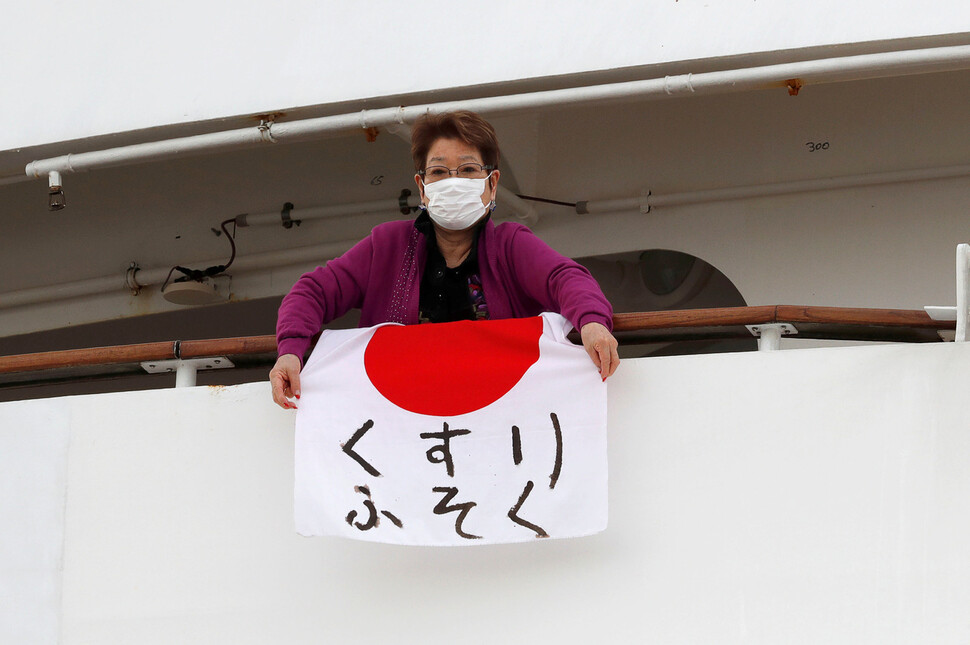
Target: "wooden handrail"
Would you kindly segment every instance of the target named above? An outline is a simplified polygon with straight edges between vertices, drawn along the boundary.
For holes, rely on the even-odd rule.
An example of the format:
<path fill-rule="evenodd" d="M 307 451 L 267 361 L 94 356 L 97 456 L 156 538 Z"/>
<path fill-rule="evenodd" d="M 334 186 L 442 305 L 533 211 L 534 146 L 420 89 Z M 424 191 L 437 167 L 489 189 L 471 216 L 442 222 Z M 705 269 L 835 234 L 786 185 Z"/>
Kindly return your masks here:
<path fill-rule="evenodd" d="M 678 328 L 731 326 L 753 324 L 761 324 L 772 322 L 776 307 L 772 306 L 757 306 L 753 307 L 741 307 L 626 313 L 615 314 L 613 318 L 614 330 L 619 332 Z"/>
<path fill-rule="evenodd" d="M 932 319 L 924 310 L 909 310 L 854 308 L 822 307 L 779 305 L 776 309 L 774 322 L 833 324 L 890 327 L 902 327 L 922 329 L 935 329 L 940 330 L 955 329 L 955 321 L 939 321 Z"/>
<path fill-rule="evenodd" d="M 954 322 L 932 320 L 923 310 L 903 310 L 777 305 L 614 314 L 614 331 L 621 332 L 727 327 L 773 323 L 848 326 L 872 328 L 901 328 L 925 330 L 946 330 L 955 328 Z M 174 341 L 0 356 L 0 374 L 105 365 L 127 364 L 154 361 L 220 356 L 274 354 L 276 350 L 275 336 L 266 335 L 205 340 Z"/>
<path fill-rule="evenodd" d="M 237 355 L 275 353 L 277 349 L 276 336 L 266 335 L 264 336 L 238 337 L 222 339 L 181 341 L 178 357 L 185 359 L 227 355 Z"/>
<path fill-rule="evenodd" d="M 174 349 L 176 342 L 154 342 L 139 344 L 79 349 L 4 356 L 0 357 L 0 373 L 8 373 L 32 371 L 89 365 L 107 365 L 123 363 L 135 363 L 146 361 L 172 359 L 176 358 Z"/>
<path fill-rule="evenodd" d="M 905 327 L 923 329 L 955 329 L 955 322 L 935 321 L 924 310 L 906 310 L 779 305 L 681 310 L 614 314 L 614 331 L 630 331 L 695 327 L 712 327 L 777 323 L 805 323 L 892 327 Z"/>

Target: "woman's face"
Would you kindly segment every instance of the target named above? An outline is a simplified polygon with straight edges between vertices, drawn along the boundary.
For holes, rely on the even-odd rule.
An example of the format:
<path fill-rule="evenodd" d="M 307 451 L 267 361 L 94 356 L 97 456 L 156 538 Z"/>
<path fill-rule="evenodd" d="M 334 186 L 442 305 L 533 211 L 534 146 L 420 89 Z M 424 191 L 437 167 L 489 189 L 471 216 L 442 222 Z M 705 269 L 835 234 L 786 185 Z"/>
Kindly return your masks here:
<path fill-rule="evenodd" d="M 485 164 L 478 149 L 456 139 L 440 138 L 433 143 L 428 152 L 424 167 L 435 166 L 443 166 L 449 169 L 457 169 L 461 164 L 470 163 Z M 482 195 L 482 203 L 486 206 L 495 199 L 499 175 L 499 170 L 493 170 Z M 415 174 L 415 180 L 420 192 L 422 203 L 428 205 L 428 199 L 425 194 L 422 177 Z"/>

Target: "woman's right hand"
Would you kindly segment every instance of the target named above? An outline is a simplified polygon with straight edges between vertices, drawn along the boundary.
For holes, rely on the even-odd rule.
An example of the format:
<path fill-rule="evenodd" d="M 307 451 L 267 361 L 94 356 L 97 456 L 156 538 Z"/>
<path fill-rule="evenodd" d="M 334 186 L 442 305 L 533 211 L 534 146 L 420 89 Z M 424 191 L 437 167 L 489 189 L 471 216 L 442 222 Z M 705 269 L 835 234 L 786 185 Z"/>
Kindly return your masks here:
<path fill-rule="evenodd" d="M 273 400 L 276 404 L 285 409 L 296 409 L 297 405 L 289 400 L 293 398 L 300 399 L 300 380 L 301 362 L 298 356 L 291 354 L 285 354 L 278 357 L 276 363 L 269 373 L 272 389 Z"/>

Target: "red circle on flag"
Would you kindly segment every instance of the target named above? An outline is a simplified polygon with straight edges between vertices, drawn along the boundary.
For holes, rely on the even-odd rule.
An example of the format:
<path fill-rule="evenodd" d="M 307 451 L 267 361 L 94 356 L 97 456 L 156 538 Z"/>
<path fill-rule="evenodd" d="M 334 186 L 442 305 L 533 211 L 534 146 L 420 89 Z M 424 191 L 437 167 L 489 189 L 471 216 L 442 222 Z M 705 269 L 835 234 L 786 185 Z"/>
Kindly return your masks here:
<path fill-rule="evenodd" d="M 529 318 L 486 321 L 467 321 L 409 326 L 384 326 L 377 329 L 368 343 L 364 355 L 364 366 L 371 383 L 389 401 L 401 408 L 415 413 L 433 416 L 454 416 L 478 410 L 498 400 L 514 387 L 526 372 L 539 358 L 539 339 L 542 333 L 543 323 L 541 316 Z"/>

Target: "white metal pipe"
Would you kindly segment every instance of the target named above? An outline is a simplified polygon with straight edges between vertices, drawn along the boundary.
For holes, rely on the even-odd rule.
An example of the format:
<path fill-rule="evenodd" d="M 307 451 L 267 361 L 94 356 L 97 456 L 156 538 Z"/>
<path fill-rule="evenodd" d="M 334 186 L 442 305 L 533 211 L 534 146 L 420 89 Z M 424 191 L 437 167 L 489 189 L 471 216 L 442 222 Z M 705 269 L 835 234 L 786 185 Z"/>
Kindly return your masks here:
<path fill-rule="evenodd" d="M 498 114 L 559 105 L 604 104 L 630 99 L 658 99 L 676 95 L 711 94 L 784 87 L 789 79 L 797 79 L 804 85 L 894 76 L 970 69 L 970 44 L 896 52 L 887 52 L 763 66 L 741 69 L 672 76 L 643 80 L 403 107 L 386 108 L 280 123 L 262 124 L 258 127 L 206 134 L 32 161 L 24 168 L 27 176 L 40 177 L 52 171 L 71 172 L 115 165 L 250 146 L 265 142 L 291 142 L 318 138 L 328 133 L 355 130 L 362 128 L 406 124 L 424 113 L 466 109 L 491 114 Z"/>
<path fill-rule="evenodd" d="M 197 367 L 195 363 L 190 361 L 179 361 L 176 371 L 176 388 L 188 387 L 192 387 L 196 386 L 197 380 Z"/>
<path fill-rule="evenodd" d="M 644 214 L 655 207 L 677 206 L 810 192 L 856 187 L 861 187 L 970 176 L 970 165 L 952 166 L 843 176 L 818 179 L 745 186 L 657 195 L 651 194 L 641 197 L 582 202 L 578 203 L 576 209 L 579 214 L 592 214 L 637 210 Z"/>
<path fill-rule="evenodd" d="M 351 215 L 373 213 L 385 213 L 399 211 L 401 207 L 398 200 L 385 199 L 367 202 L 329 206 L 318 206 L 302 208 L 293 208 L 290 212 L 291 220 L 301 220 L 323 219 Z M 239 226 L 280 225 L 282 220 L 280 211 L 266 213 L 241 215 L 236 218 L 236 222 Z M 420 202 L 417 195 L 412 195 L 407 198 L 408 207 L 416 207 Z"/>
<path fill-rule="evenodd" d="M 965 342 L 967 338 L 968 320 L 970 316 L 970 294 L 968 290 L 970 286 L 970 245 L 964 243 L 957 246 L 956 253 L 956 286 L 957 290 L 956 323 L 955 342 Z"/>
<path fill-rule="evenodd" d="M 17 175 L 4 177 L 0 177 L 0 185 L 5 185 L 24 182 L 29 181 L 35 179 L 35 177 L 22 174 Z"/>
<path fill-rule="evenodd" d="M 266 141 L 262 131 L 257 127 L 205 134 L 75 154 L 71 154 L 29 162 L 25 169 L 27 176 L 41 177 L 53 171 L 68 173 L 153 160 L 158 160 L 182 155 L 233 149 L 254 145 Z"/>
<path fill-rule="evenodd" d="M 385 213 L 399 211 L 401 207 L 400 200 L 385 200 L 329 206 L 317 206 L 298 209 L 294 207 L 290 212 L 290 219 L 298 221 L 331 218 L 372 213 Z M 499 184 L 497 202 L 508 209 L 514 216 L 523 221 L 532 224 L 538 221 L 538 215 L 533 207 L 506 188 Z M 236 217 L 235 222 L 240 226 L 281 225 L 282 217 L 279 211 L 254 214 L 243 214 Z M 417 207 L 420 203 L 419 196 L 412 194 L 405 199 L 408 207 Z"/>
<path fill-rule="evenodd" d="M 61 284 L 17 290 L 0 294 L 0 309 L 9 308 L 42 302 L 56 301 L 118 290 L 127 289 L 124 276 L 112 275 L 103 277 Z"/>
<path fill-rule="evenodd" d="M 664 195 L 652 195 L 647 198 L 647 204 L 651 207 L 691 204 L 806 192 L 811 192 L 844 188 L 880 185 L 954 177 L 970 175 L 970 164 L 940 168 L 922 169 L 866 174 L 740 187 Z"/>
<path fill-rule="evenodd" d="M 125 280 L 125 276 L 113 275 L 57 285 L 18 290 L 0 294 L 0 309 L 61 300 L 116 291 L 129 291 L 131 287 Z M 255 254 L 237 258 L 232 267 L 233 272 L 243 272 L 268 268 L 276 268 L 312 262 L 321 262 L 337 257 L 353 246 L 359 240 L 343 240 L 323 244 Z M 159 267 L 148 269 L 138 269 L 134 274 L 134 281 L 139 288 L 162 284 L 172 267 Z M 220 259 L 189 263 L 193 266 L 210 266 L 219 264 L 226 259 Z"/>
<path fill-rule="evenodd" d="M 589 202 L 587 201 L 578 202 L 576 206 L 576 212 L 579 214 L 597 214 L 622 211 L 639 211 L 645 213 L 649 210 L 646 200 L 646 196 L 631 198 L 622 198 L 606 200 L 601 200 Z"/>

